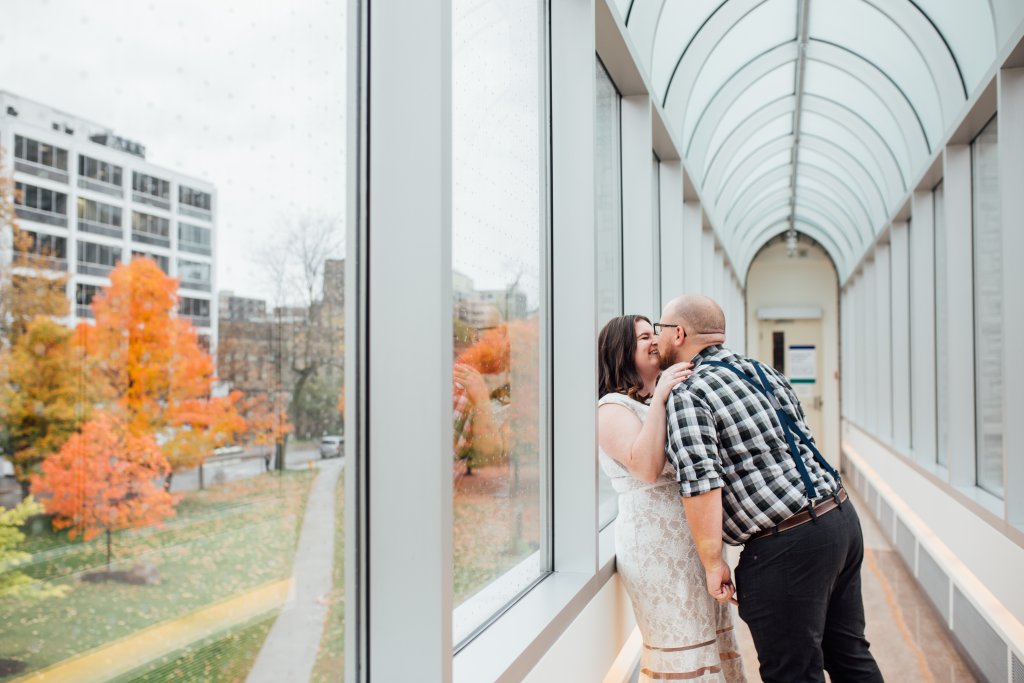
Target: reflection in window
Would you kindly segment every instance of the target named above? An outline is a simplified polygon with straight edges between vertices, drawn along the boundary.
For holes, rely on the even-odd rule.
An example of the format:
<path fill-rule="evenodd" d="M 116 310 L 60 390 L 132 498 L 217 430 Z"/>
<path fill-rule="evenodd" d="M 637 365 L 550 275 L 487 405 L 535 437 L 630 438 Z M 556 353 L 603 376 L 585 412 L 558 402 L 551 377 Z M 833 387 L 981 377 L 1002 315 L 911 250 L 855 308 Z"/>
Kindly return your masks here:
<path fill-rule="evenodd" d="M 133 189 L 137 192 L 159 198 L 168 200 L 170 183 L 166 180 L 138 172 L 133 172 Z"/>
<path fill-rule="evenodd" d="M 993 118 L 972 142 L 973 216 L 975 372 L 976 422 L 976 484 L 996 496 L 1003 497 L 1003 331 L 1002 234 L 998 166 L 998 120 Z"/>
<path fill-rule="evenodd" d="M 454 420 L 452 437 L 454 468 L 454 640 L 458 644 L 548 569 L 542 550 L 545 535 L 541 527 L 546 429 L 541 417 L 546 381 L 541 369 L 546 336 L 542 322 L 546 310 L 541 258 L 546 230 L 544 193 L 543 138 L 545 110 L 540 78 L 543 49 L 541 3 L 497 3 L 486 0 L 456 0 L 453 7 L 453 192 Z"/>
<path fill-rule="evenodd" d="M 79 175 L 88 178 L 113 186 L 120 188 L 122 184 L 122 167 L 111 163 L 99 160 L 83 155 L 79 155 Z"/>
<path fill-rule="evenodd" d="M 595 219 L 597 262 L 597 328 L 594 336 L 612 318 L 623 314 L 623 280 L 621 186 L 621 97 L 600 60 L 596 60 L 595 145 Z M 602 528 L 614 519 L 618 508 L 618 497 L 609 480 L 602 472 L 599 482 L 599 521 Z"/>

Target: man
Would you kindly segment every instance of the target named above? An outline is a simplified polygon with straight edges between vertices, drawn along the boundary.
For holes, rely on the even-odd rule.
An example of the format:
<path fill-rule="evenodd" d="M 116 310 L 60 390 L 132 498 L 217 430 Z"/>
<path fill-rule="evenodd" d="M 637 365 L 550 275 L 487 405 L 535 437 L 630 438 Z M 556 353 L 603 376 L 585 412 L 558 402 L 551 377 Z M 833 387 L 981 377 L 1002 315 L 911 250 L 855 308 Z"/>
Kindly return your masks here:
<path fill-rule="evenodd" d="M 719 601 L 738 601 L 739 615 L 749 626 L 759 656 L 761 677 L 767 683 L 824 682 L 823 669 L 836 681 L 883 681 L 864 635 L 864 616 L 860 578 L 864 542 L 857 515 L 840 484 L 839 476 L 818 453 L 795 393 L 781 373 L 718 346 L 713 336 L 725 333 L 724 313 L 714 301 L 701 295 L 683 295 L 668 303 L 655 327 L 663 367 L 688 359 L 694 363 L 694 376 L 674 389 L 667 405 L 666 456 L 675 464 L 686 515 L 705 572 L 709 592 Z M 736 571 L 736 588 L 723 558 L 723 539 L 731 545 L 744 545 Z"/>

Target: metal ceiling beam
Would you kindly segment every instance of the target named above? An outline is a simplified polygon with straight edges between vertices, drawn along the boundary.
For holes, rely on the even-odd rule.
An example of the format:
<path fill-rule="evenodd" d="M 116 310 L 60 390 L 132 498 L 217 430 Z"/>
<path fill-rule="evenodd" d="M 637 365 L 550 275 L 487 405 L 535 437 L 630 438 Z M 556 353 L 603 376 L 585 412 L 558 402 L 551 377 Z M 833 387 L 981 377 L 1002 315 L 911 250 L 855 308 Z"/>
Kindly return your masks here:
<path fill-rule="evenodd" d="M 796 67 L 794 91 L 796 97 L 794 111 L 794 133 L 792 159 L 790 228 L 795 230 L 796 216 L 796 198 L 800 140 L 804 90 L 804 83 L 806 64 L 806 55 L 809 36 L 809 0 L 799 0 L 797 20 L 798 24 L 798 53 Z"/>

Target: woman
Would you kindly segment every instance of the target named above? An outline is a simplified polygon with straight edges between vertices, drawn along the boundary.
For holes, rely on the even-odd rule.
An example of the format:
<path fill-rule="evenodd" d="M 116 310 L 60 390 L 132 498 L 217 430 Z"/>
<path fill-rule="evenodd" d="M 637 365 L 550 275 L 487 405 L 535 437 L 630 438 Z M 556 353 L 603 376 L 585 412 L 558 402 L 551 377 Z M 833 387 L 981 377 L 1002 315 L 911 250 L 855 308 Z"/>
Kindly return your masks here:
<path fill-rule="evenodd" d="M 728 606 L 712 599 L 705 588 L 704 573 L 687 524 L 672 465 L 665 458 L 666 419 L 665 406 L 672 389 L 691 375 L 691 363 L 678 363 L 661 372 L 654 331 L 649 319 L 635 314 L 612 319 L 599 335 L 599 459 L 620 498 L 615 530 L 617 567 L 633 605 L 636 620 L 643 638 L 640 680 L 745 681 Z"/>

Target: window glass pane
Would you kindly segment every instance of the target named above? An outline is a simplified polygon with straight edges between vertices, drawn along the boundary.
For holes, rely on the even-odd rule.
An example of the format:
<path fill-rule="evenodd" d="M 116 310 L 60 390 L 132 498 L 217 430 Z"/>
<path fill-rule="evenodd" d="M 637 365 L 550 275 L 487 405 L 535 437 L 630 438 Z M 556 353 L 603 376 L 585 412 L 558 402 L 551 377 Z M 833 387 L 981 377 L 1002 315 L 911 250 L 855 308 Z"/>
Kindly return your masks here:
<path fill-rule="evenodd" d="M 943 183 L 938 183 L 933 192 L 933 203 L 935 227 L 934 237 L 935 257 L 935 333 L 936 355 L 936 407 L 937 443 L 936 462 L 944 466 L 948 466 L 948 421 L 949 417 L 948 396 L 950 389 L 944 370 L 950 362 L 947 338 L 949 327 L 947 308 L 948 303 L 946 229 Z"/>
<path fill-rule="evenodd" d="M 653 290 L 655 294 L 655 299 L 652 303 L 652 316 L 662 308 L 661 295 L 661 260 L 663 256 L 662 252 L 661 229 L 660 175 L 660 162 L 656 154 L 652 157 L 652 213 L 653 235 L 653 261 L 652 265 L 653 283 Z"/>
<path fill-rule="evenodd" d="M 975 368 L 977 485 L 995 495 L 1003 496 L 1003 352 L 1002 231 L 997 158 L 998 120 L 994 118 L 972 142 L 973 216 Z"/>
<path fill-rule="evenodd" d="M 0 456 L 0 499 L 7 503 L 6 459 L 13 459 L 17 477 L 50 514 L 33 516 L 15 547 L 30 557 L 14 569 L 0 559 L 0 587 L 14 571 L 31 582 L 17 598 L 0 590 L 0 680 L 40 674 L 68 680 L 152 681 L 343 680 L 345 525 L 354 509 L 344 497 L 343 481 L 353 467 L 343 459 L 344 238 L 347 3 L 317 0 L 259 3 L 232 0 L 159 3 L 112 0 L 103 2 L 4 3 L 0 40 L 18 66 L 4 70 L 4 100 L 21 115 L 4 120 L 4 145 L 14 143 L 8 120 L 36 144 L 36 157 L 63 169 L 70 154 L 72 184 L 42 179 L 32 193 L 33 207 L 73 213 L 66 226 L 51 222 L 42 228 L 67 237 L 53 248 L 70 256 L 58 299 L 68 308 L 56 314 L 48 297 L 28 302 L 39 316 L 24 333 L 4 327 L 0 347 L 3 452 Z M 180 184 L 196 190 L 205 209 L 214 195 L 228 199 L 215 217 L 188 218 L 175 197 Z M 181 220 L 205 225 L 203 242 L 224 247 L 206 254 L 184 251 L 170 228 Z M 7 398 L 16 385 L 27 409 L 9 420 Z M 82 655 L 104 661 L 102 674 L 82 674 Z M 115 233 L 83 230 L 80 215 L 93 227 L 125 227 Z M 7 301 L 6 279 L 0 272 L 0 300 Z M 228 310 L 245 311 L 233 320 L 221 318 Z M 136 191 L 111 190 L 123 183 Z"/>
<path fill-rule="evenodd" d="M 597 262 L 597 333 L 612 318 L 623 314 L 623 279 L 621 185 L 621 98 L 603 65 L 597 59 L 596 66 L 595 138 L 595 219 Z M 599 521 L 602 528 L 616 516 L 618 498 L 607 476 L 602 474 L 599 483 Z"/>
<path fill-rule="evenodd" d="M 795 0 L 779 0 L 775 2 L 763 3 L 743 17 L 720 41 L 705 61 L 691 91 L 687 95 L 687 104 L 683 128 L 684 144 L 688 145 L 699 117 L 720 87 L 745 64 L 767 50 L 795 38 L 797 12 Z"/>
<path fill-rule="evenodd" d="M 546 231 L 544 132 L 547 128 L 541 73 L 545 45 L 541 2 L 498 3 L 487 0 L 456 0 L 453 4 L 452 162 L 454 351 L 453 506 L 454 597 L 453 638 L 457 645 L 548 570 L 541 513 L 546 495 L 542 490 L 547 428 L 542 418 L 548 380 L 542 371 L 547 335 L 544 322 L 547 307 L 542 262 Z"/>

